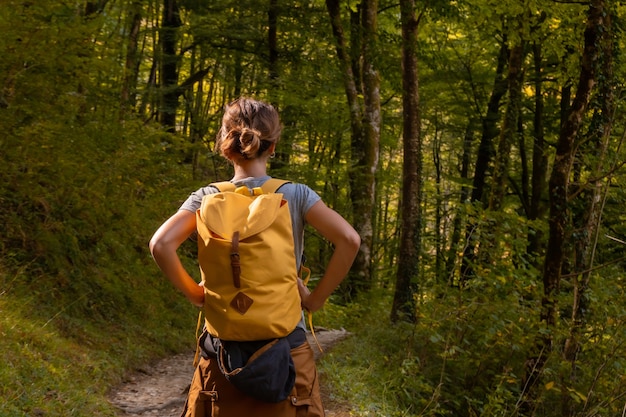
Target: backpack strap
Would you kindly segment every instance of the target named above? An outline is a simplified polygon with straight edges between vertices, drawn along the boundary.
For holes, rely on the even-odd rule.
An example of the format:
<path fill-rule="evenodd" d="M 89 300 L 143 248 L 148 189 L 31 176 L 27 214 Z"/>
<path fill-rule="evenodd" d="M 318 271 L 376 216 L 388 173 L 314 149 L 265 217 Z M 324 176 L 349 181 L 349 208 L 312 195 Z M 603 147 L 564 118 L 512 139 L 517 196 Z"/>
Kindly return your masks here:
<path fill-rule="evenodd" d="M 211 183 L 210 185 L 216 188 L 221 192 L 229 191 L 233 191 L 237 188 L 234 184 L 229 181 L 221 181 L 223 182 L 219 182 Z"/>
<path fill-rule="evenodd" d="M 265 182 L 261 187 L 263 191 L 263 193 L 274 193 L 283 185 L 287 183 L 290 183 L 291 181 L 274 178 L 271 178 Z"/>

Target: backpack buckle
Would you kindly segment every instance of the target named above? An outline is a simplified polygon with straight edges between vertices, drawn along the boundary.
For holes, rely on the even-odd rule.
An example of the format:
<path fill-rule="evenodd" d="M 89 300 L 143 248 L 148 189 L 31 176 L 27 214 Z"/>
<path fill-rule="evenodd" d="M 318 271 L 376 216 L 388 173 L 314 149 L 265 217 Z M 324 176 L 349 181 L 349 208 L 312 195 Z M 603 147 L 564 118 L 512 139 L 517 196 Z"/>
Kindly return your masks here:
<path fill-rule="evenodd" d="M 240 194 L 248 196 L 255 196 L 262 195 L 263 191 L 261 187 L 255 187 L 251 189 L 245 186 L 241 186 L 237 188 L 236 188 L 234 192 Z"/>

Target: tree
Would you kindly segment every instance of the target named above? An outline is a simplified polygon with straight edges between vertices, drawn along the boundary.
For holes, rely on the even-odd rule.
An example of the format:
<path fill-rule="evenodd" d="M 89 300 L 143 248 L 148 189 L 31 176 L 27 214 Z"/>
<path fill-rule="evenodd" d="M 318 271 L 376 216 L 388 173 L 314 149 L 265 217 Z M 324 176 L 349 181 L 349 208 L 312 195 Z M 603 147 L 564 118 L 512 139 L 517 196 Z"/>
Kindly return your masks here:
<path fill-rule="evenodd" d="M 160 37 L 161 53 L 160 57 L 161 69 L 161 81 L 160 85 L 162 97 L 161 105 L 159 110 L 160 116 L 159 120 L 166 128 L 168 132 L 174 133 L 176 129 L 176 117 L 179 104 L 178 101 L 179 96 L 178 85 L 178 64 L 179 58 L 177 50 L 178 44 L 178 28 L 182 25 L 179 8 L 176 0 L 164 0 L 163 6 L 162 25 L 160 32 Z"/>
<path fill-rule="evenodd" d="M 610 155 L 621 149 L 623 138 L 611 150 L 614 119 L 616 108 L 615 93 L 618 88 L 614 70 L 615 38 L 614 9 L 609 6 L 602 26 L 608 29 L 602 32 L 600 40 L 597 66 L 603 70 L 598 78 L 597 93 L 589 105 L 593 112 L 588 132 L 581 136 L 577 149 L 569 195 L 572 216 L 571 235 L 573 255 L 569 273 L 563 275 L 562 279 L 569 281 L 573 287 L 572 296 L 571 321 L 563 350 L 563 358 L 571 363 L 571 371 L 564 377 L 570 380 L 576 380 L 575 370 L 578 365 L 577 360 L 582 347 L 581 339 L 591 306 L 590 288 L 594 261 L 601 229 L 604 207 L 617 164 Z M 564 411 L 571 414 L 574 407 L 571 396 L 563 395 Z"/>
<path fill-rule="evenodd" d="M 533 43 L 533 55 L 534 71 L 535 103 L 533 123 L 532 180 L 531 179 L 532 189 L 526 203 L 528 219 L 532 221 L 541 219 L 545 211 L 545 205 L 543 202 L 544 195 L 547 188 L 547 173 L 548 159 L 547 144 L 545 140 L 544 105 L 543 76 L 543 61 L 541 43 L 537 41 Z M 539 264 L 537 255 L 542 252 L 543 244 L 543 232 L 535 228 L 529 233 L 528 240 L 528 253 L 531 257 L 533 265 Z"/>
<path fill-rule="evenodd" d="M 554 328 L 557 324 L 558 305 L 557 300 L 561 280 L 562 268 L 567 255 L 568 239 L 571 233 L 570 214 L 570 185 L 571 171 L 576 153 L 576 139 L 583 122 L 593 89 L 597 81 L 597 59 L 601 37 L 606 31 L 606 5 L 604 0 L 592 0 L 589 4 L 587 22 L 584 39 L 584 48 L 581 60 L 576 93 L 566 120 L 561 128 L 549 182 L 549 235 L 543 270 L 543 293 L 540 317 L 547 329 Z M 522 410 L 526 415 L 532 413 L 537 394 L 540 377 L 548 356 L 552 350 L 554 341 L 548 330 L 537 336 L 537 340 L 533 355 L 527 360 L 526 377 L 524 382 L 525 396 Z"/>
<path fill-rule="evenodd" d="M 126 30 L 128 34 L 123 80 L 121 86 L 120 99 L 121 115 L 122 119 L 128 111 L 136 105 L 135 97 L 139 75 L 139 33 L 141 29 L 143 7 L 140 0 L 134 0 L 130 5 L 130 9 L 128 13 L 127 24 Z"/>
<path fill-rule="evenodd" d="M 508 60 L 508 73 L 507 77 L 508 85 L 508 101 L 498 141 L 492 188 L 489 200 L 489 209 L 493 211 L 499 211 L 502 207 L 509 176 L 508 170 L 510 163 L 512 146 L 515 141 L 515 137 L 518 133 L 518 119 L 520 114 L 523 76 L 524 47 L 524 43 L 520 42 L 511 48 Z"/>
<path fill-rule="evenodd" d="M 492 88 L 485 115 L 482 119 L 482 132 L 472 178 L 472 189 L 470 202 L 479 206 L 486 206 L 485 191 L 487 184 L 487 177 L 495 152 L 494 140 L 498 135 L 498 123 L 500 116 L 500 103 L 507 90 L 507 80 L 504 74 L 508 64 L 509 51 L 506 34 L 503 34 L 497 59 L 497 64 Z M 460 281 L 462 283 L 472 277 L 476 255 L 476 248 L 479 240 L 476 222 L 468 222 L 465 228 L 465 239 L 466 243 L 464 246 Z"/>
<path fill-rule="evenodd" d="M 350 193 L 355 227 L 361 238 L 361 246 L 351 274 L 342 284 L 344 298 L 349 300 L 372 287 L 372 249 L 374 230 L 375 175 L 378 166 L 381 116 L 379 83 L 379 76 L 374 64 L 376 51 L 377 11 L 378 2 L 374 0 L 365 0 L 358 4 L 356 11 L 351 12 L 351 21 L 352 45 L 348 46 L 341 19 L 340 0 L 327 0 L 326 3 L 336 44 L 336 52 L 343 78 L 348 106 L 350 110 L 351 143 Z"/>
<path fill-rule="evenodd" d="M 402 0 L 400 4 L 401 10 L 402 32 L 402 52 L 403 118 L 403 174 L 401 207 L 400 211 L 402 215 L 400 244 L 394 296 L 391 312 L 391 319 L 394 323 L 401 318 L 414 323 L 417 316 L 415 298 L 417 294 L 417 278 L 419 274 L 421 239 L 422 163 L 422 146 L 420 126 L 420 115 L 417 42 L 418 38 L 419 18 L 416 14 L 414 0 Z"/>

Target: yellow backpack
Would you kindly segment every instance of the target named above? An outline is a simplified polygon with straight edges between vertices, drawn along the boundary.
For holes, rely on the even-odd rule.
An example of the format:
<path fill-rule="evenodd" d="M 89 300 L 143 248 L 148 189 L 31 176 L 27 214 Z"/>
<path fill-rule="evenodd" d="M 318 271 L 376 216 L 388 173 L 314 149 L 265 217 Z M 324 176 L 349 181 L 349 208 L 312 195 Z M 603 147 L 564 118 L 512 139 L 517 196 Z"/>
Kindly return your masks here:
<path fill-rule="evenodd" d="M 206 328 L 210 334 L 223 340 L 238 341 L 252 341 L 284 337 L 293 331 L 302 317 L 301 303 L 297 285 L 298 274 L 295 257 L 291 218 L 287 201 L 275 190 L 289 181 L 270 179 L 262 187 L 251 190 L 246 187 L 237 188 L 230 182 L 214 183 L 221 192 L 205 196 L 196 214 L 198 238 L 198 257 L 205 294 L 204 312 Z"/>

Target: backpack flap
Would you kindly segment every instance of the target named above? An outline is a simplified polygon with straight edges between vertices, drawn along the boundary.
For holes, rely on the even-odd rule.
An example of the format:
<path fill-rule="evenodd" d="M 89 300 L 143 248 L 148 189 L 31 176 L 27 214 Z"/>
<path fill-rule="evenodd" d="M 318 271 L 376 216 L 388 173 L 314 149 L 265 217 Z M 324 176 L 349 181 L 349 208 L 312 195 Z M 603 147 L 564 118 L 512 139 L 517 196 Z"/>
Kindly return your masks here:
<path fill-rule="evenodd" d="M 264 194 L 253 198 L 237 193 L 219 193 L 204 196 L 199 213 L 200 219 L 207 229 L 227 240 L 231 240 L 234 232 L 239 232 L 239 239 L 243 240 L 264 230 L 274 223 L 284 202 L 281 194 Z"/>

